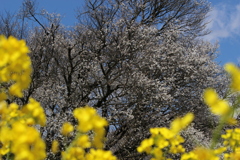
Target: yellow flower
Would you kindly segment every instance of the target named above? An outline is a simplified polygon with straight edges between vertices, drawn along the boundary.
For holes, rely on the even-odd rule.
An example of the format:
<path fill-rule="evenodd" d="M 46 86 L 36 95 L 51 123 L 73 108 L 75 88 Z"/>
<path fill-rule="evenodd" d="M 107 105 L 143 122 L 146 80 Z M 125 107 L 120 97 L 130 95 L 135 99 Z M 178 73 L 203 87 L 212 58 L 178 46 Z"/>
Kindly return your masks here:
<path fill-rule="evenodd" d="M 1 160 L 1 155 L 5 155 L 10 152 L 10 144 L 6 145 L 2 144 L 2 147 L 0 149 L 0 158 Z"/>
<path fill-rule="evenodd" d="M 6 37 L 0 35 L 0 83 L 3 82 L 8 82 L 12 81 L 16 82 L 12 84 L 9 89 L 9 93 L 13 95 L 19 97 L 23 97 L 22 90 L 27 89 L 31 81 L 31 80 L 30 76 L 32 71 L 31 66 L 31 62 L 30 57 L 26 54 L 30 51 L 29 50 L 24 40 L 18 40 L 15 38 L 11 36 L 7 39 Z M 1 96 L 2 98 L 0 99 L 6 99 L 6 95 L 5 96 Z"/>
<path fill-rule="evenodd" d="M 181 160 L 198 160 L 198 158 L 196 154 L 192 152 L 188 152 L 190 153 L 185 153 L 181 156 Z"/>
<path fill-rule="evenodd" d="M 231 125 L 235 125 L 239 122 L 235 119 L 230 117 L 230 118 L 227 119 L 227 123 Z"/>
<path fill-rule="evenodd" d="M 154 155 L 154 159 L 159 160 L 164 159 L 163 155 L 164 157 L 163 151 L 159 148 L 153 148 L 152 152 L 150 152 Z"/>
<path fill-rule="evenodd" d="M 214 154 L 219 155 L 226 151 L 228 149 L 225 147 L 222 147 L 218 148 L 214 150 Z"/>
<path fill-rule="evenodd" d="M 155 143 L 158 148 L 161 149 L 165 148 L 166 147 L 170 145 L 168 144 L 170 144 L 168 140 L 167 140 L 163 137 L 160 136 L 156 141 Z"/>
<path fill-rule="evenodd" d="M 221 116 L 229 114 L 230 108 L 230 107 L 227 101 L 225 100 L 220 99 L 218 96 L 218 95 L 214 89 L 209 88 L 205 90 L 204 95 L 204 99 L 205 103 L 209 106 L 212 112 L 213 113 L 217 115 L 220 115 Z"/>
<path fill-rule="evenodd" d="M 240 160 L 240 154 L 238 151 L 237 153 L 233 152 L 228 154 L 226 152 L 224 155 L 224 160 Z"/>
<path fill-rule="evenodd" d="M 231 83 L 231 87 L 233 90 L 240 91 L 240 69 L 238 67 L 231 63 L 227 63 L 225 66 L 225 70 L 230 74 L 232 80 Z"/>
<path fill-rule="evenodd" d="M 96 115 L 96 111 L 92 108 L 87 106 L 88 107 L 83 108 L 79 108 L 75 109 L 73 113 L 75 118 L 77 118 L 79 122 L 78 129 L 79 130 L 83 132 L 86 132 L 93 129 L 93 125 L 95 125 L 91 122 L 93 117 Z"/>
<path fill-rule="evenodd" d="M 215 151 L 205 148 L 199 147 L 195 149 L 194 148 L 193 152 L 197 157 L 198 160 L 217 160 L 221 159 L 213 152 Z"/>
<path fill-rule="evenodd" d="M 150 152 L 152 148 L 153 143 L 154 145 L 154 141 L 151 137 L 150 139 L 144 139 L 141 143 L 139 147 L 137 149 L 138 152 L 142 153 L 143 152 L 150 153 Z"/>
<path fill-rule="evenodd" d="M 160 134 L 160 128 L 150 128 L 150 132 L 152 135 L 154 137 Z"/>
<path fill-rule="evenodd" d="M 109 151 L 99 150 L 99 149 L 97 150 L 91 149 L 89 153 L 86 155 L 86 159 L 89 160 L 116 160 L 116 157 L 112 155 L 113 154 Z"/>
<path fill-rule="evenodd" d="M 0 101 L 0 115 L 3 115 L 7 113 L 8 109 L 7 110 L 7 105 L 6 101 Z M 3 119 L 3 117 L 0 118 Z"/>
<path fill-rule="evenodd" d="M 109 151 L 103 151 L 102 149 L 104 145 L 105 133 L 105 128 L 103 128 L 107 125 L 107 121 L 103 118 L 98 115 L 95 109 L 91 107 L 88 106 L 84 107 L 75 109 L 73 113 L 75 118 L 79 121 L 79 123 L 77 129 L 78 129 L 78 133 L 74 140 L 70 145 L 70 146 L 66 151 L 62 152 L 62 156 L 63 160 L 85 159 L 90 160 L 96 160 L 94 159 L 103 160 L 114 160 L 117 158 Z M 91 147 L 97 149 L 95 150 L 91 149 L 90 152 L 85 152 L 85 149 Z M 93 133 L 91 139 L 89 137 L 85 132 L 92 131 L 88 133 Z"/>
<path fill-rule="evenodd" d="M 92 144 L 93 146 L 94 147 L 98 149 L 99 149 L 103 148 L 104 144 L 103 141 L 104 143 L 105 137 L 105 130 L 102 126 L 102 128 L 99 128 L 93 129 L 94 133 Z"/>
<path fill-rule="evenodd" d="M 8 109 L 10 113 L 9 114 L 11 118 L 16 117 L 20 114 L 19 113 L 18 107 L 19 107 L 16 103 L 12 103 L 9 105 L 9 109 Z"/>
<path fill-rule="evenodd" d="M 57 153 L 59 149 L 59 142 L 57 140 L 53 140 L 51 148 L 51 150 L 53 153 Z"/>
<path fill-rule="evenodd" d="M 184 149 L 182 145 L 177 145 L 175 146 L 171 146 L 169 152 L 174 154 L 181 153 L 185 152 L 185 147 Z"/>
<path fill-rule="evenodd" d="M 0 101 L 6 100 L 7 98 L 7 97 L 6 93 L 0 93 Z"/>
<path fill-rule="evenodd" d="M 70 124 L 72 123 L 67 122 L 65 123 L 64 123 L 62 127 L 61 132 L 64 136 L 66 136 L 74 130 L 74 127 Z"/>
<path fill-rule="evenodd" d="M 210 88 L 209 88 L 205 90 L 204 95 L 204 100 L 207 105 L 211 106 L 215 104 L 217 101 L 218 103 L 219 98 L 218 95 L 214 89 Z"/>
<path fill-rule="evenodd" d="M 226 147 L 228 146 L 232 148 L 232 150 L 236 149 L 236 148 L 240 147 L 240 129 L 238 128 L 234 128 L 236 129 L 232 129 L 226 130 L 227 133 L 226 134 L 221 136 L 224 140 L 224 143 L 223 143 Z"/>
<path fill-rule="evenodd" d="M 79 147 L 71 147 L 66 150 L 67 151 L 62 152 L 62 159 L 65 160 L 84 160 L 85 158 L 85 152 L 83 148 Z"/>
<path fill-rule="evenodd" d="M 75 118 L 77 118 L 79 122 L 78 126 L 78 130 L 82 132 L 87 132 L 93 129 L 96 130 L 99 128 L 102 128 L 108 125 L 107 121 L 103 118 L 98 115 L 95 109 L 94 109 L 91 107 L 87 106 L 83 108 L 79 108 L 75 109 L 73 113 Z"/>
<path fill-rule="evenodd" d="M 40 134 L 35 128 L 27 126 L 27 125 L 20 122 L 16 122 L 12 124 L 11 137 L 11 151 L 15 156 L 16 159 L 27 159 L 32 160 L 36 159 L 37 160 L 41 160 L 45 158 L 46 156 L 45 148 L 45 144 L 43 140 L 41 139 Z"/>
<path fill-rule="evenodd" d="M 179 145 L 179 144 L 184 142 L 185 141 L 183 137 L 179 135 L 176 135 L 174 138 L 170 139 L 170 142 L 172 146 L 174 146 Z"/>
<path fill-rule="evenodd" d="M 176 118 L 171 124 L 171 129 L 174 133 L 178 133 L 182 130 L 186 128 L 192 121 L 194 119 L 194 115 L 191 113 L 187 113 L 184 117 L 180 118 Z"/>
<path fill-rule="evenodd" d="M 40 103 L 35 100 L 32 98 L 30 98 L 29 101 L 29 103 L 24 106 L 21 111 L 25 114 L 30 116 L 33 117 L 36 123 L 42 125 L 40 126 L 45 126 L 46 122 L 46 116 L 43 109 L 40 104 Z"/>
<path fill-rule="evenodd" d="M 229 113 L 230 107 L 227 101 L 225 100 L 218 100 L 220 101 L 216 102 L 217 103 L 211 106 L 212 113 L 215 113 L 217 115 L 227 115 L 225 114 Z"/>
<path fill-rule="evenodd" d="M 91 145 L 89 138 L 87 135 L 83 135 L 79 136 L 76 140 L 75 145 L 76 143 L 76 146 L 83 148 L 89 148 Z"/>
<path fill-rule="evenodd" d="M 2 147 L 0 149 L 0 158 L 2 154 L 3 155 L 4 155 L 8 153 L 9 152 L 10 152 L 11 135 L 11 130 L 7 127 L 6 126 L 2 127 L 0 125 L 0 136 L 1 134 L 0 138 L 0 142 Z"/>

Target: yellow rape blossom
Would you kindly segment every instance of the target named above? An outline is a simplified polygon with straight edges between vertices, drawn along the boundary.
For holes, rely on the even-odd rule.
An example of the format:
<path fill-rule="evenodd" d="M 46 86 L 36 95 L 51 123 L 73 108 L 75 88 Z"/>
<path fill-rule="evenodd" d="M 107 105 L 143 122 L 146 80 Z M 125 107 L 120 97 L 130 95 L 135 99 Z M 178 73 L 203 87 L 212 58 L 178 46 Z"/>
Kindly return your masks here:
<path fill-rule="evenodd" d="M 184 116 L 185 117 L 180 118 L 176 118 L 171 124 L 171 129 L 172 131 L 177 133 L 184 129 L 191 123 L 194 118 L 194 115 L 191 113 L 189 113 Z"/>
<path fill-rule="evenodd" d="M 104 127 L 107 126 L 107 121 L 103 118 L 98 115 L 95 109 L 91 108 L 93 107 L 85 106 L 87 107 L 78 108 L 73 111 L 74 117 L 78 120 L 77 135 L 73 141 L 67 149 L 67 150 L 62 152 L 62 156 L 63 160 L 86 160 L 84 159 L 91 160 L 116 160 L 116 157 L 112 155 L 113 154 L 109 151 L 105 151 L 101 149 L 105 146 L 104 145 L 103 140 L 104 142 L 105 131 Z M 91 150 L 88 152 L 86 152 L 86 149 Z M 91 134 L 91 139 L 90 137 L 87 133 Z"/>
<path fill-rule="evenodd" d="M 198 160 L 205 160 L 203 159 L 210 160 L 217 160 L 221 159 L 213 152 L 215 151 L 205 148 L 199 147 L 193 150 L 193 152 L 197 157 Z"/>
<path fill-rule="evenodd" d="M 234 152 L 235 150 L 235 149 L 240 147 L 240 129 L 238 128 L 234 128 L 236 129 L 230 129 L 226 131 L 226 134 L 222 135 L 222 137 L 224 140 L 223 144 L 226 146 L 229 146 Z"/>
<path fill-rule="evenodd" d="M 79 121 L 78 128 L 77 126 L 78 131 L 85 133 L 91 130 L 94 132 L 93 145 L 94 147 L 99 148 L 103 148 L 103 143 L 105 132 L 105 131 L 104 127 L 108 125 L 107 121 L 103 118 L 98 115 L 95 109 L 94 109 L 91 107 L 87 106 L 83 108 L 79 108 L 75 109 L 73 113 L 75 118 Z"/>
<path fill-rule="evenodd" d="M 157 128 L 152 128 L 150 129 L 151 137 L 142 141 L 140 145 L 137 149 L 138 152 L 142 153 L 143 152 L 147 152 L 145 153 L 150 154 L 154 157 L 150 160 L 162 160 L 166 159 L 163 155 L 164 152 L 169 153 L 176 154 L 185 152 L 185 148 L 180 144 L 185 141 L 183 137 L 178 134 L 189 125 L 192 121 L 194 117 L 193 113 L 189 113 L 184 116 L 185 117 L 180 118 L 176 118 L 170 125 L 170 129 L 166 128 L 167 127 Z"/>
<path fill-rule="evenodd" d="M 74 144 L 79 147 L 86 148 L 87 148 L 91 147 L 91 143 L 89 137 L 86 135 L 82 135 L 78 137 L 76 138 L 78 139 L 76 139 Z"/>
<path fill-rule="evenodd" d="M 71 147 L 66 150 L 67 151 L 62 152 L 62 159 L 65 160 L 85 160 L 85 150 L 83 148 L 77 147 Z"/>
<path fill-rule="evenodd" d="M 40 104 L 40 103 L 35 100 L 32 98 L 30 98 L 29 101 L 29 103 L 24 106 L 23 105 L 22 112 L 22 113 L 26 115 L 27 116 L 33 117 L 33 118 L 35 122 L 35 124 L 40 124 L 41 126 L 45 126 L 46 122 L 46 116 L 43 109 Z"/>
<path fill-rule="evenodd" d="M 89 130 L 102 128 L 108 125 L 107 121 L 103 118 L 98 115 L 95 109 L 94 109 L 91 107 L 87 106 L 83 108 L 79 108 L 75 109 L 73 113 L 75 118 L 79 120 L 78 130 L 84 132 L 88 132 Z"/>
<path fill-rule="evenodd" d="M 34 128 L 21 123 L 22 122 L 16 122 L 12 125 L 11 136 L 11 141 L 13 142 L 11 146 L 11 151 L 15 156 L 16 159 L 23 159 L 32 160 L 37 159 L 41 160 L 45 158 L 46 157 L 45 148 L 45 144 L 43 140 L 42 140 L 38 131 Z"/>
<path fill-rule="evenodd" d="M 192 152 L 188 152 L 190 153 L 185 153 L 181 156 L 181 160 L 198 160 L 198 158 L 196 154 Z"/>
<path fill-rule="evenodd" d="M 59 149 L 59 142 L 57 140 L 53 140 L 51 148 L 51 150 L 53 153 L 57 153 Z"/>
<path fill-rule="evenodd" d="M 148 138 L 150 139 L 144 139 L 141 143 L 139 147 L 138 146 L 137 151 L 141 153 L 144 152 L 145 152 L 149 154 L 152 149 L 152 144 L 153 146 L 154 142 L 153 138 Z"/>
<path fill-rule="evenodd" d="M 171 132 L 173 131 L 165 127 L 159 129 L 160 132 L 159 133 L 166 139 L 170 139 L 174 137 L 176 135 L 175 132 Z"/>
<path fill-rule="evenodd" d="M 231 63 L 227 63 L 225 66 L 225 70 L 230 74 L 232 82 L 231 80 L 231 87 L 230 85 L 231 89 L 232 89 L 236 91 L 240 91 L 240 69 L 235 65 Z"/>
<path fill-rule="evenodd" d="M 8 98 L 8 95 L 11 95 L 19 97 L 23 97 L 23 90 L 28 88 L 31 81 L 30 75 L 32 71 L 30 58 L 28 55 L 29 50 L 24 40 L 18 40 L 11 36 L 7 38 L 3 36 L 0 36 L 0 84 L 9 84 L 10 86 L 9 88 L 5 88 L 4 89 L 5 85 L 1 85 L 0 100 L 0 145 L 1 143 L 0 152 L 0 157 L 9 153 L 11 153 L 14 155 L 14 159 L 36 160 L 40 160 L 45 159 L 46 155 L 45 148 L 45 144 L 41 137 L 39 132 L 34 128 L 29 125 L 39 124 L 44 125 L 46 121 L 44 111 L 38 102 L 30 98 L 30 102 L 21 109 L 16 103 L 12 103 L 8 105 L 4 100 Z"/>
<path fill-rule="evenodd" d="M 2 92 L 2 94 L 0 91 L 0 101 L 6 100 L 7 98 L 7 97 L 6 93 Z"/>
<path fill-rule="evenodd" d="M 4 155 L 8 153 L 10 150 L 10 145 L 11 137 L 10 139 L 11 135 L 10 136 L 11 131 L 10 128 L 6 127 L 1 127 L 0 132 L 0 136 L 1 134 L 0 138 L 0 142 L 2 146 L 0 149 L 0 155 Z"/>
<path fill-rule="evenodd" d="M 66 136 L 74 130 L 74 127 L 70 124 L 72 123 L 67 122 L 65 123 L 64 123 L 62 127 L 61 132 L 64 136 Z"/>
<path fill-rule="evenodd" d="M 112 155 L 111 151 L 106 151 L 98 149 L 99 150 L 91 149 L 89 153 L 86 155 L 86 159 L 89 160 L 116 160 L 116 157 Z"/>
<path fill-rule="evenodd" d="M 206 148 L 200 147 L 195 148 L 193 151 L 192 151 L 188 153 L 184 153 L 181 157 L 181 160 L 220 160 L 219 155 L 225 151 L 226 151 L 226 148 L 224 147 L 219 148 L 215 150 L 213 150 Z"/>
<path fill-rule="evenodd" d="M 220 99 L 218 95 L 214 89 L 209 88 L 205 90 L 204 95 L 204 99 L 205 103 L 209 106 L 212 112 L 213 113 L 217 115 L 223 116 L 229 114 L 230 108 L 230 107 L 227 101 L 225 100 Z"/>
<path fill-rule="evenodd" d="M 19 97 L 23 97 L 22 90 L 27 89 L 31 81 L 31 80 L 30 76 L 32 71 L 31 66 L 31 62 L 30 58 L 27 54 L 29 53 L 29 50 L 24 40 L 18 40 L 10 35 L 9 39 L 4 36 L 0 36 L 0 83 L 1 83 L 13 81 L 16 82 L 12 84 L 9 89 L 9 93 L 13 95 Z M 2 100 L 6 99 L 6 95 L 2 91 L 0 99 Z"/>

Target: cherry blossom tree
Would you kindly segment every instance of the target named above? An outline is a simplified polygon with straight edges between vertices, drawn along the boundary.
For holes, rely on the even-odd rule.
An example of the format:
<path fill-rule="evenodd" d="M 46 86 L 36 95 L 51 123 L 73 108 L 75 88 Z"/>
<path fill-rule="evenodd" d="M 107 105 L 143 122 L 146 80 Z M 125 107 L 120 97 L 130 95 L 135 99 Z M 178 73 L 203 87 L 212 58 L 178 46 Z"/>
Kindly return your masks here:
<path fill-rule="evenodd" d="M 136 148 L 142 140 L 148 136 L 149 127 L 166 126 L 175 116 L 180 116 L 187 112 L 192 112 L 196 115 L 194 129 L 199 129 L 206 136 L 214 125 L 214 121 L 207 111 L 207 107 L 202 103 L 202 93 L 205 88 L 210 87 L 221 89 L 225 87 L 227 79 L 221 67 L 214 61 L 218 46 L 200 38 L 210 32 L 206 28 L 206 16 L 210 9 L 208 2 L 203 0 L 86 0 L 84 9 L 78 11 L 78 24 L 71 27 L 66 27 L 61 24 L 61 17 L 57 14 L 52 14 L 45 11 L 38 13 L 33 1 L 27 0 L 24 3 L 24 16 L 28 19 L 34 20 L 37 26 L 30 31 L 26 39 L 31 50 L 31 55 L 33 70 L 31 87 L 25 93 L 25 97 L 19 100 L 24 104 L 28 101 L 29 97 L 35 97 L 44 107 L 48 117 L 48 126 L 41 129 L 42 135 L 45 139 L 49 150 L 53 139 L 60 139 L 62 148 L 69 142 L 63 141 L 59 131 L 63 122 L 68 121 L 76 123 L 71 113 L 77 107 L 89 105 L 97 109 L 100 114 L 108 120 L 110 126 L 106 128 L 106 139 L 105 149 L 109 149 L 120 159 L 141 159 L 145 156 L 137 153 Z M 39 15 L 46 19 L 45 23 L 39 20 Z M 49 158 L 55 157 L 49 152 Z M 212 124 L 206 125 L 206 121 Z"/>

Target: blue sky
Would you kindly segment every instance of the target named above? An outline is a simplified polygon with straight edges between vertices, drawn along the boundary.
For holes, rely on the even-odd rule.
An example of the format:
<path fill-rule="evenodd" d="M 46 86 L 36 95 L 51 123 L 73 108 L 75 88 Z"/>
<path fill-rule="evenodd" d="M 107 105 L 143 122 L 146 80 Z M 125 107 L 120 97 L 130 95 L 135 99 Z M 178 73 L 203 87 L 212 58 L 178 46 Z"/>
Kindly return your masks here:
<path fill-rule="evenodd" d="M 240 0 L 209 0 L 212 4 L 212 10 L 208 15 L 209 20 L 211 20 L 207 27 L 212 30 L 211 34 L 210 34 L 203 38 L 212 42 L 218 42 L 220 46 L 218 52 L 219 50 L 217 61 L 222 65 L 228 62 L 232 62 L 236 63 L 240 62 Z M 69 25 L 73 25 L 76 21 L 75 17 L 77 9 L 83 4 L 83 0 L 37 0 L 38 5 L 38 9 L 45 9 L 49 12 L 59 13 L 63 16 L 62 23 L 67 26 Z M 8 11 L 13 12 L 17 12 L 22 2 L 21 0 L 0 0 L 0 12 Z"/>
<path fill-rule="evenodd" d="M 220 64 L 224 64 L 228 62 L 240 63 L 240 1 L 238 0 L 210 0 L 208 1 L 212 3 L 212 10 L 209 14 L 209 19 L 212 21 L 208 24 L 208 28 L 212 31 L 211 34 L 207 35 L 205 38 L 210 41 L 213 42 L 218 42 L 220 46 L 219 49 L 219 56 L 216 60 L 222 63 Z"/>

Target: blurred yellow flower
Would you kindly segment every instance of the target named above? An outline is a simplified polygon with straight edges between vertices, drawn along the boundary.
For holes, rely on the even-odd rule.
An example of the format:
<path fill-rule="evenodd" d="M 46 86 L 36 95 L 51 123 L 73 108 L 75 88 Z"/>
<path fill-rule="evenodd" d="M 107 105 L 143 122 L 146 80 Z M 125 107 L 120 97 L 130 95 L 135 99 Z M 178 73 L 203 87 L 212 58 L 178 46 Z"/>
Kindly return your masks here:
<path fill-rule="evenodd" d="M 89 154 L 86 155 L 86 159 L 89 160 L 117 160 L 117 159 L 116 157 L 112 155 L 111 151 L 107 151 L 101 150 L 98 149 L 98 150 L 91 149 L 89 153 Z"/>
<path fill-rule="evenodd" d="M 138 146 L 137 151 L 141 153 L 142 152 L 150 153 L 150 152 L 152 148 L 153 143 L 154 145 L 154 141 L 151 137 L 150 139 L 144 139 L 141 143 L 139 147 Z"/>
<path fill-rule="evenodd" d="M 83 148 L 87 148 L 91 147 L 91 143 L 89 137 L 86 135 L 83 135 L 79 136 L 76 140 L 75 145 L 76 143 L 76 146 Z"/>
<path fill-rule="evenodd" d="M 59 150 L 59 142 L 57 140 L 53 140 L 51 148 L 51 150 L 53 153 L 57 153 Z"/>
<path fill-rule="evenodd" d="M 71 133 L 74 129 L 73 125 L 71 123 L 67 122 L 65 122 L 62 127 L 61 131 L 62 135 L 66 136 L 70 134 L 68 133 Z"/>
<path fill-rule="evenodd" d="M 9 39 L 4 36 L 0 36 L 0 83 L 3 82 L 8 82 L 12 81 L 16 82 L 12 84 L 9 89 L 9 93 L 13 95 L 19 97 L 23 97 L 22 90 L 27 89 L 31 81 L 31 80 L 30 76 L 32 71 L 30 58 L 27 54 L 29 53 L 29 50 L 24 40 L 18 40 L 10 35 Z M 6 94 L 5 96 L 2 92 L 1 95 L 1 100 L 6 99 Z"/>
<path fill-rule="evenodd" d="M 213 152 L 215 151 L 206 148 L 200 147 L 198 147 L 192 151 L 197 157 L 197 160 L 217 160 L 221 159 Z"/>
<path fill-rule="evenodd" d="M 229 114 L 230 108 L 230 107 L 227 101 L 225 100 L 220 99 L 218 96 L 218 95 L 214 89 L 209 88 L 204 91 L 204 100 L 206 104 L 210 107 L 212 113 L 217 114 L 215 115 L 219 115 L 221 116 Z"/>
<path fill-rule="evenodd" d="M 236 91 L 240 91 L 240 70 L 237 66 L 232 63 L 227 63 L 225 66 L 225 70 L 230 74 L 231 78 L 231 88 Z"/>
<path fill-rule="evenodd" d="M 192 152 L 188 152 L 190 153 L 185 153 L 181 156 L 181 160 L 198 160 L 198 158 L 196 154 Z"/>
<path fill-rule="evenodd" d="M 79 122 L 78 126 L 78 130 L 82 132 L 87 132 L 93 129 L 94 130 L 98 130 L 99 128 L 104 129 L 102 128 L 108 125 L 108 122 L 103 118 L 99 116 L 94 108 L 87 106 L 83 108 L 78 108 L 73 111 L 74 116 Z"/>
<path fill-rule="evenodd" d="M 173 121 L 171 124 L 171 129 L 170 127 L 171 131 L 173 131 L 175 133 L 179 133 L 180 131 L 184 129 L 193 121 L 194 117 L 195 116 L 191 113 L 187 113 L 184 117 L 180 118 L 177 118 L 174 120 Z"/>
<path fill-rule="evenodd" d="M 46 157 L 45 148 L 45 144 L 43 140 L 41 138 L 40 134 L 35 128 L 27 126 L 27 125 L 20 122 L 16 122 L 12 124 L 11 135 L 11 143 L 12 141 L 11 147 L 11 151 L 15 156 L 16 159 L 27 159 L 32 160 L 36 159 L 37 160 L 41 160 L 45 158 Z"/>
<path fill-rule="evenodd" d="M 40 103 L 35 100 L 32 98 L 30 98 L 29 101 L 29 103 L 24 106 L 23 107 L 21 111 L 25 114 L 29 116 L 34 118 L 35 122 L 36 123 L 42 125 L 40 126 L 45 126 L 46 122 L 46 116 L 43 109 L 40 104 Z"/>

